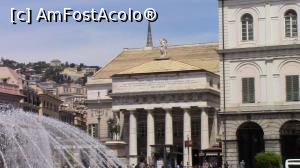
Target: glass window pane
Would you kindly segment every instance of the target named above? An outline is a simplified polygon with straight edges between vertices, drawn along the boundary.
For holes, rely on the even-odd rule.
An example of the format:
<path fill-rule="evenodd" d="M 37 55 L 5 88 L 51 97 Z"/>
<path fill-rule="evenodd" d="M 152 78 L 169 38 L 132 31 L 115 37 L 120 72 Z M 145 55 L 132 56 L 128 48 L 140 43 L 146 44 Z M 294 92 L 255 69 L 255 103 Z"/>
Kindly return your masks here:
<path fill-rule="evenodd" d="M 242 93 L 243 103 L 255 103 L 255 79 L 253 78 L 242 78 Z"/>
<path fill-rule="evenodd" d="M 297 28 L 298 30 L 297 19 L 297 13 L 293 10 L 288 10 L 285 14 L 285 36 L 288 37 L 296 37 L 298 36 L 298 32 Z"/>

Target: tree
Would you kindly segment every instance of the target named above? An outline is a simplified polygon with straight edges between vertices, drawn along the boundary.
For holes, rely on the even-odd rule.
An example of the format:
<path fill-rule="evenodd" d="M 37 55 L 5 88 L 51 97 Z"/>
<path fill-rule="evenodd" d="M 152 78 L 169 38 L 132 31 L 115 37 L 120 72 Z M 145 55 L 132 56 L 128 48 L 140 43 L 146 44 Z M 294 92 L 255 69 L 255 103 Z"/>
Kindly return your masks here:
<path fill-rule="evenodd" d="M 256 164 L 258 168 L 280 168 L 281 166 L 281 156 L 272 152 L 262 152 L 260 153 L 259 153 L 255 156 Z"/>

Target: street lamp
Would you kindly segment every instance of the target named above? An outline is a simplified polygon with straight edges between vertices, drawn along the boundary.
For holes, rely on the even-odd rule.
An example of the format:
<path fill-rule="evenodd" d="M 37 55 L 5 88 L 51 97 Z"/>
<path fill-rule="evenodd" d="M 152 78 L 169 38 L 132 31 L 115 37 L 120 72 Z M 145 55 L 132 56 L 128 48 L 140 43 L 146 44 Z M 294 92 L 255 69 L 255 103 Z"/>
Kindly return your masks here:
<path fill-rule="evenodd" d="M 188 158 L 187 163 L 187 167 L 190 167 L 190 147 L 192 147 L 193 143 L 192 144 L 192 139 L 191 141 L 188 134 L 187 136 L 187 140 L 185 142 L 185 147 L 187 148 L 188 152 Z"/>

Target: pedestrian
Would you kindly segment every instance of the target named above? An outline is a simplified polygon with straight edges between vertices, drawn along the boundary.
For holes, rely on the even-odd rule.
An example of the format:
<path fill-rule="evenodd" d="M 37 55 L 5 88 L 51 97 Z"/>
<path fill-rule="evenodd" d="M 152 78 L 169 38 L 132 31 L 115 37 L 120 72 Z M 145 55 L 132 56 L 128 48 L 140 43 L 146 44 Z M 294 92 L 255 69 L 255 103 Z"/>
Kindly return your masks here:
<path fill-rule="evenodd" d="M 227 161 L 226 161 L 224 165 L 225 168 L 229 168 L 229 165 Z"/>
<path fill-rule="evenodd" d="M 245 168 L 245 161 L 243 159 L 240 163 L 240 168 Z"/>
<path fill-rule="evenodd" d="M 209 168 L 209 165 L 206 159 L 203 164 L 203 168 Z"/>
<path fill-rule="evenodd" d="M 145 168 L 145 163 L 144 162 L 140 162 L 139 164 L 139 168 Z"/>

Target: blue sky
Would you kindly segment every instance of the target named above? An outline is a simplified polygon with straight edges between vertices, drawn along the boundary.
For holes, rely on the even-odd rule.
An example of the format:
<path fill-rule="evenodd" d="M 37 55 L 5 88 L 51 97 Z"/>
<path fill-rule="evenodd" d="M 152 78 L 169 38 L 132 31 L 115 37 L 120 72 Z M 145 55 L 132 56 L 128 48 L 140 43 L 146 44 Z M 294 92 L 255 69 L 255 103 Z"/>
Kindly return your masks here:
<path fill-rule="evenodd" d="M 39 8 L 44 8 L 48 10 L 61 10 L 66 7 L 70 7 L 74 10 L 85 10 L 105 8 L 108 10 L 126 10 L 131 9 L 142 11 L 149 7 L 153 8 L 158 12 L 159 16 L 158 20 L 152 24 L 152 30 L 154 45 L 157 46 L 159 39 L 163 37 L 168 39 L 170 45 L 179 44 L 186 44 L 208 42 L 216 42 L 218 37 L 217 32 L 217 0 L 188 0 L 184 1 L 166 0 L 161 1 L 159 0 L 143 1 L 133 0 L 91 0 L 87 1 L 79 0 L 25 0 L 1 0 L 0 5 L 0 57 L 12 59 L 22 62 L 39 61 L 39 60 L 48 61 L 55 58 L 65 61 L 80 63 L 82 62 L 89 65 L 103 65 L 113 58 L 125 48 L 139 48 L 145 46 L 146 40 L 147 22 L 135 23 L 34 23 L 32 25 L 20 24 L 14 25 L 10 23 L 10 9 L 13 8 L 23 10 L 27 7 L 33 9 L 33 12 L 37 12 Z"/>

